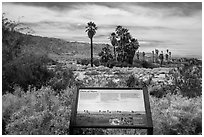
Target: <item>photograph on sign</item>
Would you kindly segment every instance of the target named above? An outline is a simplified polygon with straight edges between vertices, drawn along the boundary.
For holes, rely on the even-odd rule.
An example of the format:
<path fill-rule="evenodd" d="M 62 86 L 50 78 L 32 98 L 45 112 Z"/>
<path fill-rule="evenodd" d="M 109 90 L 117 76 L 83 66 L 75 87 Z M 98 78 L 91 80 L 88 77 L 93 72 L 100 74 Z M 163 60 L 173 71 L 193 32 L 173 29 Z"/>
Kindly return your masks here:
<path fill-rule="evenodd" d="M 79 125 L 88 126 L 109 126 L 114 125 L 114 126 L 118 125 L 123 126 L 144 125 L 146 125 L 146 116 L 144 98 L 142 89 L 128 89 L 124 90 L 118 89 L 79 89 L 78 101 L 77 110 L 76 121 L 76 125 L 81 126 Z"/>

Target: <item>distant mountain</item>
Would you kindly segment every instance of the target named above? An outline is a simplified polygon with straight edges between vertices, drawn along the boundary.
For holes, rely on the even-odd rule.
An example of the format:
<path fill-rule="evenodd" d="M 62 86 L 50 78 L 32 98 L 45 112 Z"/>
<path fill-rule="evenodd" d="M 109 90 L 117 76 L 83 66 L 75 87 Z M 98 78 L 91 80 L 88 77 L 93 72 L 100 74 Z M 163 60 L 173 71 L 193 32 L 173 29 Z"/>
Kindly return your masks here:
<path fill-rule="evenodd" d="M 64 57 L 62 56 L 69 58 L 86 58 L 90 57 L 90 45 L 89 43 L 77 42 L 71 42 L 60 39 L 54 38 L 43 37 L 39 36 L 27 35 L 19 33 L 18 35 L 21 35 L 23 38 L 26 44 L 22 48 L 23 52 L 32 52 L 38 54 L 48 54 L 51 58 L 54 57 L 60 57 L 58 56 Z M 101 50 L 106 44 L 98 44 L 94 43 L 93 46 L 94 53 L 94 57 L 98 56 L 98 54 Z"/>
<path fill-rule="evenodd" d="M 22 48 L 23 53 L 32 52 L 36 54 L 46 54 L 51 58 L 55 60 L 63 59 L 68 60 L 70 60 L 78 58 L 90 58 L 90 43 L 78 42 L 71 42 L 64 40 L 56 38 L 52 38 L 44 37 L 39 36 L 27 35 L 20 33 L 16 33 L 16 35 L 20 35 L 24 40 L 24 43 L 27 43 Z M 98 58 L 98 54 L 101 50 L 106 44 L 101 44 L 95 43 L 93 44 L 94 52 L 94 58 Z M 146 53 L 145 55 L 147 60 L 151 60 L 152 56 L 152 53 Z M 140 59 L 142 59 L 142 51 L 140 54 Z M 173 58 L 177 58 L 175 55 Z M 112 48 L 111 50 L 113 51 L 113 48 L 111 47 Z M 196 58 L 200 58 L 202 57 L 198 57 Z M 133 57 L 136 58 L 136 57 L 137 56 Z"/>

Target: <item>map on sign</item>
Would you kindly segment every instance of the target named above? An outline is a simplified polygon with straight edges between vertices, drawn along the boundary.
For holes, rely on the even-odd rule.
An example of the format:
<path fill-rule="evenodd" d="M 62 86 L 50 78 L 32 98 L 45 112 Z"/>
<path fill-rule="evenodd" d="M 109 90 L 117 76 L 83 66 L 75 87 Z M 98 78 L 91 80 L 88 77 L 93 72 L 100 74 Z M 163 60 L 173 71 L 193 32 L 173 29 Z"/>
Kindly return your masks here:
<path fill-rule="evenodd" d="M 76 125 L 81 126 L 79 125 L 92 126 L 100 126 L 121 125 L 125 126 L 138 125 L 145 125 L 146 123 L 146 116 L 144 98 L 142 89 L 129 89 L 125 90 L 117 89 L 79 89 L 78 101 L 77 110 L 76 121 Z"/>

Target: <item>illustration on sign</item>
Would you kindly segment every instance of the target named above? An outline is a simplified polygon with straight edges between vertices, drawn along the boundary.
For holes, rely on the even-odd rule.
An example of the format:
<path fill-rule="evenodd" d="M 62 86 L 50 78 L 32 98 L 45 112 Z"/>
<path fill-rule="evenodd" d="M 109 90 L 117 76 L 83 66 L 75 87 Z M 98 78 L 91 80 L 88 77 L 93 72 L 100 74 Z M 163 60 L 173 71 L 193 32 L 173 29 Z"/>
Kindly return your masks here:
<path fill-rule="evenodd" d="M 142 89 L 136 90 L 138 89 L 130 90 L 119 90 L 121 89 L 116 90 L 106 89 L 107 90 L 101 89 L 80 89 L 79 92 L 78 104 L 77 109 L 76 121 L 76 125 L 81 126 L 79 125 L 92 126 L 96 125 L 99 126 L 106 126 L 115 125 L 113 126 L 120 125 L 126 126 L 137 125 L 145 125 L 146 123 L 146 116 L 144 98 Z"/>

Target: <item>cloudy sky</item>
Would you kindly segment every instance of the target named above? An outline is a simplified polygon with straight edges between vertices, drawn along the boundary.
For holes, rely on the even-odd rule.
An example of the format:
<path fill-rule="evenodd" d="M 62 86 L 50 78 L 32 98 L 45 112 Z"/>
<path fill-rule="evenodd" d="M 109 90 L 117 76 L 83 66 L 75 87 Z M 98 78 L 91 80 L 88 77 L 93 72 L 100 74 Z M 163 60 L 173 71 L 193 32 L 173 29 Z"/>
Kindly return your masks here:
<path fill-rule="evenodd" d="M 31 3 L 33 2 L 25 3 L 2 3 L 3 11 L 9 19 L 25 23 L 28 26 L 34 30 L 34 35 L 59 38 L 70 41 L 90 42 L 84 29 L 88 21 L 94 21 L 98 28 L 97 32 L 94 38 L 95 43 L 110 43 L 108 37 L 115 29 L 117 25 L 121 25 L 129 29 L 131 35 L 139 40 L 141 47 L 138 49 L 141 51 L 150 52 L 156 48 L 160 50 L 164 50 L 169 49 L 173 55 L 202 57 L 202 2 L 192 3 L 193 2 L 185 3 L 166 3 L 168 2 L 160 3 L 152 3 L 148 2 L 142 3 L 135 2 L 129 3 L 122 2 L 116 3 L 111 2 L 95 3 L 82 2 L 72 3 L 61 3 L 63 2 L 55 3 Z"/>

